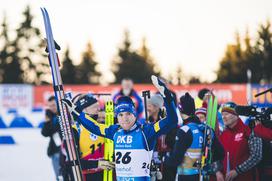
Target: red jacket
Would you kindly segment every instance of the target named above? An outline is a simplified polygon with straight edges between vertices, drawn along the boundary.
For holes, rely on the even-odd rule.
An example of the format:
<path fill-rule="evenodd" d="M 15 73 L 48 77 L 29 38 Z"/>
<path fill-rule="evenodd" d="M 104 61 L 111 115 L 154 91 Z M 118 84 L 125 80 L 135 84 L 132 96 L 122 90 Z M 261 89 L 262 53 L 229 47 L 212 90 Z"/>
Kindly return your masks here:
<path fill-rule="evenodd" d="M 272 130 L 271 128 L 267 128 L 261 124 L 259 124 L 255 126 L 254 131 L 256 135 L 257 136 L 265 140 L 270 141 L 272 140 Z"/>
<path fill-rule="evenodd" d="M 257 136 L 267 141 L 271 141 L 272 139 L 272 130 L 271 128 L 267 128 L 261 124 L 259 124 L 255 126 L 254 131 L 256 135 Z M 264 150 L 264 153 L 263 162 L 260 162 L 263 164 L 259 171 L 260 171 L 260 174 L 272 175 L 272 170 L 271 165 L 272 159 L 271 161 L 271 156 L 265 154 L 268 153 L 268 154 L 270 153 L 268 150 L 268 152 Z"/>
<path fill-rule="evenodd" d="M 230 170 L 237 168 L 235 167 L 247 160 L 249 156 L 249 151 L 248 140 L 250 133 L 250 129 L 248 126 L 244 125 L 242 121 L 239 119 L 237 123 L 233 129 L 226 128 L 220 136 L 219 138 L 224 148 L 225 152 L 225 156 L 223 164 L 224 168 L 223 172 L 226 174 L 227 164 L 227 152 L 229 152 L 230 166 Z M 235 181 L 253 181 L 254 179 L 254 173 L 256 169 L 254 168 L 244 173 L 238 175 L 235 179 Z"/>

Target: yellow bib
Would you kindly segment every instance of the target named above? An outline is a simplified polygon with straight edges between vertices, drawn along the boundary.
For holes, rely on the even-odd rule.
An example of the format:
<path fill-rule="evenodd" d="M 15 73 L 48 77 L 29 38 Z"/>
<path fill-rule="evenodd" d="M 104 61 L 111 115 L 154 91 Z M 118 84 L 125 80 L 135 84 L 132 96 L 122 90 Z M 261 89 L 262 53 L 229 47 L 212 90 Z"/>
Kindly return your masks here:
<path fill-rule="evenodd" d="M 103 158 L 104 154 L 104 138 L 96 135 L 90 132 L 85 128 L 81 125 L 80 126 L 80 132 L 79 145 L 81 154 L 81 158 L 86 159 L 86 160 L 91 159 L 95 160 Z"/>

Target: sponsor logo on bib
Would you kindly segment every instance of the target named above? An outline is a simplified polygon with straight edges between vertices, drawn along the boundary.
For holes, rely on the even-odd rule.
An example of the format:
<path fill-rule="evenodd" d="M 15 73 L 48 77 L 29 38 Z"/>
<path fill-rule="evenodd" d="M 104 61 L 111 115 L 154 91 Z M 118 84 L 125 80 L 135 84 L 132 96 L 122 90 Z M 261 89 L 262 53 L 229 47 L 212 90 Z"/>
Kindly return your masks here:
<path fill-rule="evenodd" d="M 98 136 L 92 133 L 90 135 L 90 139 L 94 141 L 98 139 Z"/>
<path fill-rule="evenodd" d="M 126 136 L 118 136 L 117 139 L 117 143 L 131 144 L 132 142 L 132 136 L 128 136 L 130 135 Z"/>

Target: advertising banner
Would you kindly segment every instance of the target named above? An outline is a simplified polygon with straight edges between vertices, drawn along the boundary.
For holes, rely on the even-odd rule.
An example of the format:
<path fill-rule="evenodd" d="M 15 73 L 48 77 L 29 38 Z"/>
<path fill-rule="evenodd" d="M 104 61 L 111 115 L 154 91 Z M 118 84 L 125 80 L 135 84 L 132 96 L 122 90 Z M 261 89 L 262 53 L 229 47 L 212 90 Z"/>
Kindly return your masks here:
<path fill-rule="evenodd" d="M 213 92 L 218 98 L 219 103 L 230 101 L 234 101 L 238 104 L 247 104 L 246 95 L 246 84 L 195 84 L 197 85 L 183 86 L 170 86 L 170 89 L 177 93 L 177 99 L 186 92 L 189 92 L 193 97 L 197 96 L 199 90 L 203 88 L 207 88 L 213 91 Z M 93 85 L 64 85 L 64 91 L 71 91 L 73 95 L 80 93 L 109 93 L 113 95 L 121 89 L 120 85 L 111 85 L 107 86 Z M 34 94 L 35 106 L 40 106 L 44 105 L 46 101 L 49 96 L 54 94 L 52 86 L 36 86 L 34 90 Z M 138 84 L 133 87 L 138 93 L 141 97 L 143 90 L 150 90 L 152 94 L 157 91 L 152 84 Z"/>
<path fill-rule="evenodd" d="M 263 107 L 267 107 L 272 106 L 272 93 L 270 92 L 268 92 L 264 94 L 257 97 L 255 97 L 256 94 L 264 91 L 271 88 L 272 86 L 272 85 L 265 85 L 253 84 L 251 87 L 251 94 L 252 104 Z"/>
<path fill-rule="evenodd" d="M 31 85 L 17 84 L 4 84 L 0 85 L 0 109 L 32 109 L 33 103 L 33 88 Z"/>

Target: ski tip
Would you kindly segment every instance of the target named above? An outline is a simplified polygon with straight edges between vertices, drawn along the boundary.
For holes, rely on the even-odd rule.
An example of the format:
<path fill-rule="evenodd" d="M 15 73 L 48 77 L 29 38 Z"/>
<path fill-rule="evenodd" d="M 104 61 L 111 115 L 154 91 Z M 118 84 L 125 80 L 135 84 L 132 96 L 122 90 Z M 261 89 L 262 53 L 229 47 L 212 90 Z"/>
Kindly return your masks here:
<path fill-rule="evenodd" d="M 40 8 L 43 13 L 47 13 L 48 15 L 48 13 L 45 7 L 40 7 Z"/>
<path fill-rule="evenodd" d="M 40 7 L 41 10 L 44 15 L 45 13 L 45 8 L 44 7 Z"/>
<path fill-rule="evenodd" d="M 46 8 L 44 8 L 45 13 L 48 14 L 48 12 Z"/>

